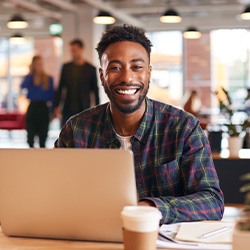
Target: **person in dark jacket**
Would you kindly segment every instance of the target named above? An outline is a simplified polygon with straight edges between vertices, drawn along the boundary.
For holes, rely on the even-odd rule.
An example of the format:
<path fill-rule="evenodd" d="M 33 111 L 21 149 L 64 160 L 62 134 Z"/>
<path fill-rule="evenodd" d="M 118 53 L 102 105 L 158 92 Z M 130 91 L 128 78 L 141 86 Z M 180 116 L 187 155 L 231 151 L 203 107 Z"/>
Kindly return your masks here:
<path fill-rule="evenodd" d="M 82 40 L 78 39 L 74 39 L 70 44 L 70 49 L 72 57 L 72 61 L 64 64 L 62 68 L 61 73 L 59 84 L 55 97 L 55 106 L 54 113 L 56 117 L 61 119 L 61 126 L 73 115 L 90 107 L 91 105 L 91 95 L 94 94 L 95 98 L 95 103 L 92 105 L 99 105 L 99 92 L 97 80 L 97 75 L 96 68 L 85 60 L 83 56 L 84 48 L 84 44 Z"/>

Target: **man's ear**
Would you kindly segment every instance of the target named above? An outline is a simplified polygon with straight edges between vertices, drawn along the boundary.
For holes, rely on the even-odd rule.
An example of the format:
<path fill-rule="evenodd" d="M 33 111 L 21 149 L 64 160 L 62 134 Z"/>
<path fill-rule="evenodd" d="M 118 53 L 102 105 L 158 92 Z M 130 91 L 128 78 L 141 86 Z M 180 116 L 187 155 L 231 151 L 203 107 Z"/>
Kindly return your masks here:
<path fill-rule="evenodd" d="M 150 64 L 149 69 L 149 83 L 151 79 L 152 66 Z"/>
<path fill-rule="evenodd" d="M 103 72 L 102 68 L 99 68 L 99 76 L 101 81 L 101 85 L 104 86 L 104 79 Z"/>

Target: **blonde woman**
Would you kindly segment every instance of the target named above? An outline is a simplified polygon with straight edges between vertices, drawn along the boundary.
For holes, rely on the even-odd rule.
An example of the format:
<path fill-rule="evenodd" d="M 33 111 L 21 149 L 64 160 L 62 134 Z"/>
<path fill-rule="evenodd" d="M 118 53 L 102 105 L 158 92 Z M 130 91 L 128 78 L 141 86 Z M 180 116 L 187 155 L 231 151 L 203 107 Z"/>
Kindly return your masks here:
<path fill-rule="evenodd" d="M 21 85 L 21 89 L 27 89 L 27 97 L 30 101 L 27 111 L 26 122 L 27 136 L 27 140 L 30 148 L 34 147 L 34 137 L 37 136 L 39 137 L 39 146 L 44 148 L 48 133 L 49 121 L 49 115 L 50 111 L 52 111 L 54 95 L 54 83 L 53 78 L 45 73 L 43 66 L 43 61 L 41 56 L 37 55 L 33 57 L 32 62 L 30 66 L 30 72 L 24 79 Z"/>

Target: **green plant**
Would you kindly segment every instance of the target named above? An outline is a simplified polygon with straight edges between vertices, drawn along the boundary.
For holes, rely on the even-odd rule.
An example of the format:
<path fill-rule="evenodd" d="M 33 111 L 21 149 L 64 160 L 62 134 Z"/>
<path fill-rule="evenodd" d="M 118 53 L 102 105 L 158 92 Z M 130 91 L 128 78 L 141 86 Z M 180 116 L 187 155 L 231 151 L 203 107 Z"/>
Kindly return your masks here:
<path fill-rule="evenodd" d="M 220 110 L 222 114 L 224 114 L 225 119 L 225 123 L 223 124 L 227 129 L 228 134 L 231 136 L 238 136 L 245 132 L 246 130 L 250 125 L 249 121 L 247 119 L 240 123 L 236 123 L 234 120 L 235 111 L 233 109 L 233 105 L 232 100 L 227 90 L 226 90 L 222 87 L 221 87 L 220 91 L 216 91 L 215 93 L 218 99 L 219 103 Z"/>

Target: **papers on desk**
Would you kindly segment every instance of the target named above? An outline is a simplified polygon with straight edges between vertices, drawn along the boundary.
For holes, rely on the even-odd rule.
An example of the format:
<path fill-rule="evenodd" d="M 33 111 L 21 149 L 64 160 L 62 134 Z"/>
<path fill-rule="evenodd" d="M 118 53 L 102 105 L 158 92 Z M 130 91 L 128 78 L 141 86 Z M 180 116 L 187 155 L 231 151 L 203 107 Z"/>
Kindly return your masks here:
<path fill-rule="evenodd" d="M 156 245 L 160 248 L 190 249 L 195 250 L 208 250 L 212 249 L 221 250 L 228 250 L 232 249 L 232 235 L 234 224 L 233 222 L 211 221 L 201 221 L 197 222 L 188 222 L 161 226 L 159 233 L 159 237 Z"/>

